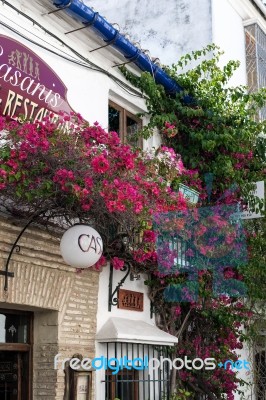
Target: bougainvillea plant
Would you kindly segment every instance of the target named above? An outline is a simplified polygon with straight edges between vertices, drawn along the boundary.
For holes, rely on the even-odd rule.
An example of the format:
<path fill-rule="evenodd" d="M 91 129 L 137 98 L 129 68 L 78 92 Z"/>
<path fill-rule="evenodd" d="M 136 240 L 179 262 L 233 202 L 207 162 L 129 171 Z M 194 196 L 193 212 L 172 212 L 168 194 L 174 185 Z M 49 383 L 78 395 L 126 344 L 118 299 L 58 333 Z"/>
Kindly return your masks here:
<path fill-rule="evenodd" d="M 156 84 L 152 76 L 148 72 L 136 77 L 123 66 L 122 70 L 127 79 L 146 94 L 148 114 L 151 120 L 140 134 L 146 138 L 153 134 L 154 127 L 160 131 L 163 143 L 182 155 L 183 164 L 190 170 L 182 174 L 182 182 L 190 185 L 200 192 L 199 212 L 207 210 L 209 214 L 197 222 L 192 217 L 192 225 L 188 224 L 187 213 L 169 214 L 169 226 L 160 224 L 166 228 L 158 245 L 158 253 L 162 249 L 161 266 L 157 272 L 151 274 L 147 282 L 159 326 L 165 330 L 179 337 L 179 344 L 174 351 L 173 357 L 183 354 L 193 358 L 210 356 L 221 362 L 228 359 L 235 360 L 244 340 L 249 340 L 253 320 L 264 317 L 266 299 L 265 218 L 240 222 L 247 241 L 247 258 L 242 259 L 235 254 L 231 262 L 229 256 L 233 248 L 238 251 L 240 246 L 235 241 L 237 218 L 233 221 L 239 206 L 245 208 L 248 202 L 263 214 L 263 203 L 250 194 L 256 181 L 265 180 L 266 166 L 266 153 L 265 142 L 266 122 L 259 118 L 260 109 L 265 106 L 266 96 L 265 88 L 253 94 L 245 87 L 230 87 L 230 79 L 240 63 L 232 61 L 223 66 L 220 57 L 222 53 L 214 44 L 204 49 L 184 56 L 174 65 L 164 69 L 183 89 L 181 93 L 167 94 L 162 86 Z M 180 388 L 189 389 L 191 399 L 233 399 L 235 390 L 241 390 L 237 370 L 226 370 L 219 368 L 214 371 L 173 371 L 171 385 L 172 393 L 177 393 Z M 221 261 L 222 256 L 224 265 L 220 280 L 236 280 L 247 288 L 245 297 L 233 296 L 225 290 L 214 291 L 214 283 L 217 279 L 217 261 Z M 232 211 L 225 220 L 208 211 L 216 208 L 222 210 L 232 206 Z M 188 94 L 191 101 L 187 104 L 184 99 Z M 214 260 L 215 269 L 210 267 L 210 260 Z M 191 59 L 196 66 L 189 70 Z M 194 278 L 187 284 L 192 271 Z M 181 268 L 183 263 L 187 268 Z M 197 294 L 195 298 L 195 285 Z"/>
<path fill-rule="evenodd" d="M 217 66 L 218 57 L 214 47 L 209 47 L 215 55 L 187 73 L 179 74 L 178 69 L 188 63 L 190 56 L 184 57 L 174 68 L 167 68 L 167 72 L 184 87 L 184 93 L 168 96 L 162 87 L 156 85 L 150 75 L 144 74 L 139 78 L 126 73 L 133 83 L 149 95 L 148 107 L 151 120 L 143 134 L 147 136 L 155 126 L 160 129 L 164 143 L 159 149 L 143 152 L 122 144 L 115 132 L 106 132 L 97 124 L 91 126 L 79 116 L 63 116 L 58 120 L 48 118 L 41 122 L 0 120 L 1 139 L 0 152 L 0 179 L 1 199 L 7 209 L 24 215 L 42 212 L 42 218 L 63 218 L 64 222 L 73 221 L 88 222 L 102 234 L 105 248 L 115 268 L 122 269 L 125 261 L 131 262 L 134 267 L 149 274 L 147 282 L 150 288 L 150 294 L 160 327 L 179 337 L 180 343 L 173 351 L 173 357 L 185 355 L 191 358 L 210 357 L 222 362 L 228 359 L 235 360 L 246 334 L 241 327 L 251 321 L 250 303 L 236 296 L 229 296 L 226 292 L 213 294 L 213 269 L 205 267 L 210 258 L 214 259 L 218 244 L 221 258 L 227 254 L 226 249 L 236 242 L 235 229 L 213 212 L 199 221 L 199 230 L 194 229 L 193 242 L 185 251 L 189 261 L 196 253 L 196 262 L 201 262 L 201 268 L 197 269 L 197 297 L 192 297 L 190 292 L 185 292 L 186 298 L 178 298 L 172 290 L 186 283 L 188 271 L 179 269 L 179 259 L 184 252 L 182 247 L 167 246 L 160 255 L 158 244 L 158 233 L 154 228 L 154 218 L 165 213 L 175 213 L 178 217 L 171 232 L 178 230 L 180 239 L 187 242 L 191 233 L 186 220 L 188 204 L 177 190 L 180 182 L 191 186 L 200 192 L 199 208 L 233 206 L 245 196 L 255 180 L 262 179 L 265 167 L 263 139 L 260 135 L 260 150 L 255 144 L 260 132 L 265 132 L 265 125 L 254 118 L 258 108 L 264 104 L 265 93 L 248 94 L 245 88 L 228 89 L 228 81 L 237 64 L 232 62 L 222 69 Z M 218 368 L 214 371 L 184 370 L 172 370 L 171 393 L 179 400 L 182 393 L 190 393 L 190 398 L 198 399 L 205 394 L 210 399 L 233 399 L 233 392 L 237 387 L 239 380 L 235 372 Z M 258 298 L 263 302 L 265 296 L 257 291 L 255 287 L 265 287 L 265 258 L 260 234 L 249 225 L 249 260 L 241 275 L 240 266 L 223 265 L 223 279 L 243 280 L 254 303 Z M 182 100 L 187 91 L 197 100 L 195 104 L 185 105 Z M 194 52 L 194 58 L 198 59 L 208 52 Z M 259 270 L 251 285 L 252 268 Z M 237 189 L 225 191 L 235 183 Z M 252 258 L 256 243 L 256 259 Z M 119 237 L 127 237 L 127 241 L 118 240 Z M 214 177 L 206 180 L 205 176 Z"/>
<path fill-rule="evenodd" d="M 182 194 L 175 191 L 169 186 L 169 176 L 178 180 L 185 169 L 179 156 L 170 148 L 164 146 L 156 150 L 144 151 L 133 149 L 129 146 L 122 144 L 116 132 L 106 132 L 96 123 L 92 126 L 79 115 L 63 115 L 57 120 L 51 115 L 40 122 L 16 121 L 0 117 L 1 144 L 0 149 L 0 187 L 1 199 L 7 209 L 25 215 L 31 215 L 41 213 L 43 218 L 64 218 L 64 223 L 76 221 L 87 222 L 96 228 L 103 238 L 105 251 L 110 253 L 115 269 L 122 269 L 126 260 L 135 264 L 144 262 L 156 265 L 156 255 L 154 247 L 153 235 L 149 228 L 155 212 L 186 209 L 187 203 Z M 123 248 L 123 242 L 116 239 L 126 236 L 128 240 L 127 251 Z M 99 265 L 104 264 L 102 258 Z M 143 237 L 143 241 L 137 238 Z"/>

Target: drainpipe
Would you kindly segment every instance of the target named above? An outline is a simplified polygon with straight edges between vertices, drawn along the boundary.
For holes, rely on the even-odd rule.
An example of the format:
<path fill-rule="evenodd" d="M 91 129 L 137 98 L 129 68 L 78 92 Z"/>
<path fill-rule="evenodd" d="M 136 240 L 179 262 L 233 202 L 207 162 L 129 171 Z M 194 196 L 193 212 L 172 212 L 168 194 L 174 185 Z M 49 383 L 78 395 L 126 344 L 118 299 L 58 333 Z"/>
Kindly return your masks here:
<path fill-rule="evenodd" d="M 53 3 L 56 7 L 64 9 L 69 14 L 76 19 L 92 28 L 96 33 L 99 36 L 105 41 L 109 43 L 121 53 L 123 54 L 125 58 L 137 65 L 142 70 L 148 72 L 154 76 L 156 83 L 163 85 L 167 93 L 172 94 L 182 92 L 183 88 L 171 78 L 158 66 L 153 63 L 148 57 L 148 56 L 135 46 L 128 40 L 104 18 L 99 13 L 94 11 L 79 0 L 53 0 Z M 195 101 L 189 96 L 184 96 L 184 102 L 188 104 Z"/>

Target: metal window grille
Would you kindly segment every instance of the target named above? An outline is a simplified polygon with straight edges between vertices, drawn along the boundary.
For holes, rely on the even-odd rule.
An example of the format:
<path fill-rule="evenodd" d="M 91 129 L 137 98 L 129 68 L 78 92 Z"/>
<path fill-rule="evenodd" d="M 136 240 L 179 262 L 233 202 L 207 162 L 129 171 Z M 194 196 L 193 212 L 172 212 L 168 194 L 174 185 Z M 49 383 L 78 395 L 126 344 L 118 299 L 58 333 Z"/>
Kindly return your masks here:
<path fill-rule="evenodd" d="M 120 400 L 170 400 L 170 369 L 169 362 L 165 361 L 162 368 L 137 370 L 124 368 L 115 374 L 112 374 L 113 369 L 106 369 L 105 378 L 102 382 L 105 386 L 105 400 L 112 400 L 117 397 Z M 145 355 L 149 361 L 153 358 L 160 360 L 160 357 L 167 358 L 171 358 L 169 346 L 165 346 L 130 343 L 113 342 L 111 343 L 105 343 L 106 349 L 106 357 L 109 361 L 114 366 L 117 359 L 120 360 L 124 358 L 131 360 L 137 358 L 144 360 Z M 115 360 L 110 359 L 115 358 Z"/>
<path fill-rule="evenodd" d="M 255 394 L 254 398 L 257 400 L 266 400 L 266 336 L 264 332 L 259 338 L 254 349 L 254 380 L 255 386 L 254 390 Z"/>
<path fill-rule="evenodd" d="M 169 246 L 172 251 L 175 250 L 177 254 L 177 258 L 175 260 L 175 265 L 178 269 L 187 267 L 191 267 L 190 266 L 187 255 L 188 246 L 188 242 L 184 240 L 178 236 L 174 236 L 174 237 L 169 238 L 169 242 L 170 246 Z"/>
<path fill-rule="evenodd" d="M 255 92 L 259 89 L 266 87 L 266 35 L 264 31 L 260 28 L 258 24 L 255 23 L 245 27 L 246 51 L 246 56 L 247 78 L 248 84 L 250 91 Z M 259 118 L 263 120 L 266 119 L 266 107 L 263 107 L 260 111 Z"/>
<path fill-rule="evenodd" d="M 249 351 L 249 359 L 251 363 L 251 378 L 250 385 L 248 388 L 247 400 L 266 400 L 266 330 L 261 332 L 261 333 L 253 344 L 252 348 Z"/>

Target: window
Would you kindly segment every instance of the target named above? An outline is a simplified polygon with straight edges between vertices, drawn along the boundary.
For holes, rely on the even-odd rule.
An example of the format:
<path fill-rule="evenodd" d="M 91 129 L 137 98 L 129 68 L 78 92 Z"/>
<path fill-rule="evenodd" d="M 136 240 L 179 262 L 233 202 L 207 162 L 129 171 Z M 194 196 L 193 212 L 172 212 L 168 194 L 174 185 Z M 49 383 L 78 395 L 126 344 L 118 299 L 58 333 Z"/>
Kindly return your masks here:
<path fill-rule="evenodd" d="M 104 400 L 113 400 L 117 398 L 121 400 L 170 400 L 170 372 L 169 363 L 165 362 L 162 368 L 149 368 L 131 369 L 125 368 L 121 369 L 116 373 L 112 374 L 116 368 L 111 365 L 118 366 L 117 362 L 128 360 L 133 360 L 137 358 L 138 365 L 144 366 L 144 359 L 150 360 L 155 358 L 160 360 L 160 357 L 167 358 L 171 358 L 170 352 L 167 346 L 132 343 L 111 342 L 103 344 L 105 348 L 104 354 L 111 363 L 110 369 L 106 369 L 105 378 L 102 382 L 105 386 L 105 395 Z"/>
<path fill-rule="evenodd" d="M 246 57 L 247 79 L 249 88 L 252 92 L 256 92 L 258 89 L 266 87 L 266 35 L 264 31 L 260 28 L 258 24 L 254 23 L 245 27 L 246 49 Z M 260 118 L 264 120 L 266 117 L 266 106 L 260 110 Z"/>
<path fill-rule="evenodd" d="M 256 392 L 257 400 L 266 400 L 266 354 L 265 350 L 263 351 L 257 352 L 255 356 L 255 372 L 256 388 Z"/>
<path fill-rule="evenodd" d="M 266 325 L 263 319 L 259 321 L 255 325 L 259 330 L 259 334 L 256 339 L 254 345 L 253 375 L 254 377 L 254 399 L 259 400 L 266 400 Z"/>
<path fill-rule="evenodd" d="M 126 370 L 119 371 L 116 375 L 112 374 L 113 371 L 109 370 L 106 373 L 106 400 L 112 400 L 115 398 L 124 399 L 126 395 L 126 400 L 138 400 L 138 379 L 139 381 L 138 371 L 131 371 L 126 369 Z"/>
<path fill-rule="evenodd" d="M 30 317 L 26 314 L 2 313 L 1 311 L 0 316 L 0 343 L 29 343 L 29 337 Z"/>
<path fill-rule="evenodd" d="M 119 135 L 123 143 L 126 143 L 133 146 L 137 146 L 141 147 L 141 140 L 137 136 L 137 132 L 142 128 L 142 123 L 140 119 L 139 119 L 133 114 L 128 111 L 122 107 L 110 101 L 109 104 L 109 131 L 116 131 Z"/>

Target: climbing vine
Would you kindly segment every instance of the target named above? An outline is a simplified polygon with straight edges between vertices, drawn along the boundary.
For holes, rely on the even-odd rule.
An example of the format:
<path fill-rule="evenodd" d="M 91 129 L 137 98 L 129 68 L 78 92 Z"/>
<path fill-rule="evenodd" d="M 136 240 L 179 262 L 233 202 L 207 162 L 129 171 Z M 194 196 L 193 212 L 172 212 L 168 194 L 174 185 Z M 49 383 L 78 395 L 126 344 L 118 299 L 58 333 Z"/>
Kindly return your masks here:
<path fill-rule="evenodd" d="M 179 337 L 179 343 L 173 356 L 212 357 L 222 362 L 229 359 L 236 360 L 244 341 L 251 339 L 253 322 L 262 317 L 266 301 L 265 218 L 244 221 L 239 219 L 232 222 L 231 217 L 238 215 L 237 207 L 245 209 L 248 203 L 250 208 L 264 215 L 264 204 L 253 194 L 255 182 L 264 180 L 266 171 L 266 122 L 259 119 L 259 111 L 266 103 L 266 89 L 251 93 L 246 86 L 230 87 L 230 80 L 240 65 L 236 60 L 221 66 L 222 51 L 214 45 L 209 45 L 205 49 L 185 55 L 174 65 L 165 67 L 165 71 L 184 89 L 180 92 L 173 94 L 166 93 L 163 87 L 156 84 L 152 76 L 147 73 L 136 76 L 123 67 L 122 71 L 128 80 L 146 94 L 149 123 L 139 134 L 145 138 L 151 137 L 155 128 L 159 130 L 163 144 L 171 147 L 182 156 L 185 168 L 189 168 L 189 173 L 182 176 L 182 182 L 200 191 L 200 198 L 196 210 L 208 213 L 195 224 L 195 216 L 189 230 L 187 213 L 167 215 L 173 227 L 169 234 L 189 245 L 187 255 L 196 278 L 184 286 L 192 269 L 180 268 L 180 247 L 172 258 L 176 266 L 170 270 L 159 266 L 159 272 L 151 274 L 147 281 L 159 324 L 165 330 Z M 172 373 L 172 394 L 182 387 L 191 391 L 190 398 L 200 399 L 203 394 L 209 399 L 233 399 L 235 390 L 241 391 L 241 385 L 245 383 L 239 380 L 235 369 L 218 368 L 214 371 L 180 370 Z M 233 247 L 233 225 L 237 233 L 240 226 L 245 235 L 242 250 L 246 249 L 247 258 L 235 257 L 231 263 L 217 251 L 228 247 L 228 255 Z M 223 262 L 221 279 L 242 282 L 247 291 L 242 294 L 229 284 L 223 291 L 214 292 L 214 278 Z M 200 244 L 205 246 L 205 254 L 192 258 L 193 247 L 188 232 L 202 232 Z M 223 228 L 221 220 L 214 213 L 232 206 L 231 216 L 226 217 L 229 229 Z M 164 225 L 164 238 L 158 246 L 169 251 L 171 239 L 165 233 L 166 226 Z M 172 179 L 172 188 L 178 188 L 180 183 Z M 219 228 L 224 242 L 223 248 L 217 232 Z M 209 259 L 217 260 L 210 269 Z M 192 60 L 195 67 L 188 69 Z"/>

